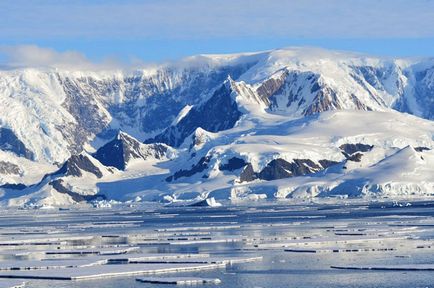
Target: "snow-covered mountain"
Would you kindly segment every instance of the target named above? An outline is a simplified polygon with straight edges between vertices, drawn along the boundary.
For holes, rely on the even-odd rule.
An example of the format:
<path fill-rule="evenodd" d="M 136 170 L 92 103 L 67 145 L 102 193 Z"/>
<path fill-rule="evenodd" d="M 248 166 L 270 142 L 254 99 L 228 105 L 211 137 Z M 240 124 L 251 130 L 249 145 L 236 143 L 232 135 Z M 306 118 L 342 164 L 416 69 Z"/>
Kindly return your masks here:
<path fill-rule="evenodd" d="M 214 196 L 220 198 L 291 197 L 385 195 L 427 195 L 434 192 L 434 164 L 433 160 L 434 134 L 434 59 L 391 59 L 311 48 L 289 48 L 257 53 L 229 55 L 203 55 L 188 58 L 178 62 L 132 71 L 69 71 L 52 68 L 23 68 L 0 71 L 0 182 L 2 193 L 0 201 L 13 205 L 74 203 L 100 197 L 124 201 L 134 199 L 157 201 L 168 195 L 174 199 Z"/>
<path fill-rule="evenodd" d="M 104 165 L 114 167 L 120 170 L 124 170 L 129 166 L 131 162 L 137 159 L 146 160 L 149 158 L 160 159 L 164 158 L 171 149 L 167 145 L 158 143 L 154 144 L 143 144 L 136 139 L 123 132 L 119 132 L 116 137 L 116 138 L 99 148 L 93 156 Z"/>

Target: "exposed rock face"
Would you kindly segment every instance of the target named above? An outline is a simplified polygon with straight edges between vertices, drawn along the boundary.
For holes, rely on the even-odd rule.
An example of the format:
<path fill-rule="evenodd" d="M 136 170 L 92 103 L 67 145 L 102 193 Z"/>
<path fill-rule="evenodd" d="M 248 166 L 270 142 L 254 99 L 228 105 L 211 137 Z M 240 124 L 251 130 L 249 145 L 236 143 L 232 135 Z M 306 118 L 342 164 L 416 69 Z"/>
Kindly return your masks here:
<path fill-rule="evenodd" d="M 253 181 L 258 178 L 257 174 L 254 170 L 252 165 L 249 163 L 243 170 L 240 175 L 240 182 L 249 182 Z"/>
<path fill-rule="evenodd" d="M 241 115 L 241 113 L 238 109 L 237 105 L 231 96 L 232 90 L 229 82 L 225 82 L 220 88 L 216 90 L 210 99 L 201 105 L 193 108 L 174 126 L 170 126 L 154 138 L 144 142 L 147 143 L 154 143 L 158 142 L 167 144 L 173 147 L 178 147 L 183 143 L 184 139 L 194 132 L 199 127 L 207 131 L 216 132 L 232 128 L 239 119 Z"/>
<path fill-rule="evenodd" d="M 106 166 L 111 166 L 121 170 L 125 170 L 130 160 L 140 158 L 145 160 L 151 157 L 156 159 L 160 159 L 164 156 L 168 149 L 168 147 L 162 144 L 156 144 L 144 145 L 134 138 L 123 132 L 119 132 L 115 139 L 109 142 L 97 150 L 97 151 L 93 156 Z"/>
<path fill-rule="evenodd" d="M 252 166 L 250 163 L 246 165 L 244 169 L 240 175 L 240 182 L 249 182 L 258 179 L 269 181 L 274 180 L 306 175 L 309 174 L 315 173 L 322 170 L 334 165 L 339 164 L 339 162 L 332 161 L 328 160 L 320 160 L 318 164 L 308 159 L 294 159 L 291 163 L 279 158 L 273 160 L 266 165 L 259 173 L 254 171 Z"/>
<path fill-rule="evenodd" d="M 367 152 L 371 151 L 374 146 L 366 144 L 357 143 L 355 144 L 344 144 L 339 147 L 342 151 L 343 155 L 345 156 L 347 160 L 356 162 L 360 162 L 363 155 L 363 152 Z"/>
<path fill-rule="evenodd" d="M 356 153 L 355 153 L 351 155 L 349 155 L 345 153 L 344 154 L 347 160 L 355 162 L 361 162 L 362 156 L 363 158 L 363 153 L 358 152 Z"/>
<path fill-rule="evenodd" d="M 209 161 L 210 163 L 211 157 L 209 156 L 205 156 L 200 159 L 197 164 L 193 165 L 190 170 L 180 170 L 174 173 L 174 175 L 167 177 L 165 181 L 170 182 L 172 181 L 182 177 L 189 177 L 201 172 L 205 171 L 208 167 Z"/>
<path fill-rule="evenodd" d="M 225 164 L 220 165 L 219 168 L 222 171 L 234 171 L 242 168 L 246 166 L 247 164 L 244 160 L 236 157 L 231 157 L 233 158 L 229 159 L 227 163 Z"/>
<path fill-rule="evenodd" d="M 0 161 L 0 172 L 1 174 L 18 175 L 22 174 L 23 172 L 20 167 L 15 164 L 8 162 L 4 161 Z"/>
<path fill-rule="evenodd" d="M 271 103 L 270 108 L 271 110 L 284 111 L 289 108 L 295 111 L 299 111 L 300 115 L 307 116 L 325 111 L 341 109 L 342 107 L 340 100 L 337 96 L 336 92 L 322 81 L 320 75 L 311 72 L 287 71 L 279 78 L 268 79 L 264 84 L 266 86 L 259 88 L 261 95 L 268 95 Z M 307 101 L 309 97 L 313 97 L 312 100 Z M 353 99 L 353 101 L 358 102 L 357 98 Z M 366 110 L 364 106 L 359 108 Z"/>
<path fill-rule="evenodd" d="M 20 141 L 13 131 L 7 128 L 0 128 L 0 150 L 6 151 L 10 151 L 18 156 L 26 158 L 32 160 L 34 159 L 34 155 L 32 151 L 28 150 L 21 140 Z"/>
<path fill-rule="evenodd" d="M 267 95 L 271 101 L 270 108 L 273 111 L 283 111 L 292 106 L 297 106 L 297 109 L 303 109 L 306 105 L 306 99 L 304 99 L 304 89 L 308 89 L 310 93 L 315 92 L 319 85 L 315 83 L 318 81 L 319 76 L 310 72 L 288 71 L 284 73 L 279 79 L 267 80 L 268 86 L 272 86 L 267 89 L 268 93 L 262 95 Z"/>
<path fill-rule="evenodd" d="M 258 87 L 256 91 L 261 98 L 268 101 L 270 97 L 276 94 L 282 93 L 282 86 L 285 84 L 286 78 L 289 74 L 287 70 L 284 70 L 280 75 L 276 77 L 272 77 L 266 80 Z"/>
<path fill-rule="evenodd" d="M 333 110 L 337 110 L 342 108 L 339 100 L 334 90 L 328 87 L 320 87 L 311 105 L 306 108 L 303 113 L 305 116 L 310 115 L 326 111 Z"/>
<path fill-rule="evenodd" d="M 339 91 L 332 87 L 324 81 L 320 74 L 307 71 L 290 71 L 286 70 L 277 77 L 274 76 L 265 81 L 257 88 L 257 93 L 264 97 L 269 97 L 270 111 L 294 113 L 300 116 L 306 116 L 326 111 L 352 108 L 353 109 L 369 111 L 374 109 L 363 102 L 358 96 L 353 93 L 349 93 L 342 95 L 338 95 Z M 378 107 L 386 107 L 386 103 L 370 92 L 370 88 L 366 86 L 365 82 L 361 80 L 362 76 L 357 75 L 357 77 L 352 74 L 358 83 L 370 94 L 372 102 Z"/>
<path fill-rule="evenodd" d="M 70 176 L 79 177 L 83 176 L 82 171 L 85 171 L 95 175 L 96 177 L 101 178 L 103 175 L 102 171 L 90 160 L 88 156 L 83 154 L 77 155 L 72 155 L 63 165 L 58 171 L 54 173 L 56 175 L 63 174 L 63 176 Z"/>
<path fill-rule="evenodd" d="M 371 145 L 358 143 L 356 144 L 343 144 L 340 146 L 339 147 L 341 150 L 349 155 L 351 155 L 357 152 L 368 152 L 372 150 L 373 146 L 374 145 Z"/>
<path fill-rule="evenodd" d="M 57 192 L 69 195 L 76 202 L 84 202 L 91 201 L 97 199 L 105 199 L 105 195 L 82 195 L 78 193 L 74 192 L 69 189 L 64 185 L 64 181 L 62 179 L 58 179 L 53 181 L 52 181 L 48 184 L 54 188 Z"/>
<path fill-rule="evenodd" d="M 74 118 L 77 124 L 73 125 L 67 125 L 60 127 L 59 131 L 64 134 L 65 138 L 69 140 L 69 149 L 72 154 L 80 153 L 85 142 L 87 142 L 92 135 L 96 135 L 100 133 L 108 126 L 110 121 L 109 117 L 102 108 L 102 104 L 98 100 L 97 94 L 96 94 L 79 80 L 67 77 L 63 78 L 59 77 L 59 80 L 67 97 L 62 105 L 66 109 L 67 109 Z M 94 83 L 94 79 L 88 79 L 88 85 L 92 85 Z"/>
<path fill-rule="evenodd" d="M 338 162 L 330 160 L 320 160 L 317 162 L 319 162 L 321 166 L 325 169 L 332 166 L 339 164 L 341 162 Z"/>
<path fill-rule="evenodd" d="M 420 152 L 432 150 L 430 148 L 426 147 L 415 147 L 415 149 L 414 147 L 415 151 Z"/>
<path fill-rule="evenodd" d="M 276 159 L 268 163 L 266 167 L 258 174 L 258 178 L 264 180 L 271 181 L 269 180 L 281 179 L 291 177 L 304 175 L 316 172 L 323 168 L 312 161 L 308 159 L 294 159 L 292 163 L 290 163 L 282 159 Z"/>

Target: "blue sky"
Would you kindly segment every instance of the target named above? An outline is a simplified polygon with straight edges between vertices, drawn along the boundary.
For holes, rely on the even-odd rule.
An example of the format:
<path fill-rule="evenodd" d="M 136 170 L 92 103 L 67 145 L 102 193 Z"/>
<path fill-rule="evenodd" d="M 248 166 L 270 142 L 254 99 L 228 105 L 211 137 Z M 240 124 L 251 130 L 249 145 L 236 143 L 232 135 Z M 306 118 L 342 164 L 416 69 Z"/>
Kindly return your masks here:
<path fill-rule="evenodd" d="M 201 53 L 227 53 L 264 50 L 289 46 L 316 46 L 333 49 L 357 51 L 378 55 L 401 56 L 434 56 L 434 0 L 142 0 L 104 0 L 12 0 L 1 0 L 0 5 L 0 62 L 5 63 L 13 61 L 23 64 L 34 61 L 40 62 L 66 58 L 75 61 L 105 61 L 115 59 L 127 62 L 143 61 L 148 62 L 163 61 Z M 17 49 L 20 47 L 32 47 L 37 49 Z"/>

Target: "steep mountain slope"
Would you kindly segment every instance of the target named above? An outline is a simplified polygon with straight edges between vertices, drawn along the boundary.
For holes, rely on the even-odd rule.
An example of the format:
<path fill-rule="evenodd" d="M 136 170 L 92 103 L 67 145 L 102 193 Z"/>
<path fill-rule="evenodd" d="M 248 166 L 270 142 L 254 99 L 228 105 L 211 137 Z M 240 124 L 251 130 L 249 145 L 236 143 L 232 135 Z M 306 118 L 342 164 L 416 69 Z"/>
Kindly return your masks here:
<path fill-rule="evenodd" d="M 161 169 L 153 166 L 159 163 L 167 161 L 176 156 L 176 152 L 171 148 L 163 144 L 143 144 L 124 132 L 119 132 L 116 137 L 94 153 L 95 157 L 85 152 L 70 156 L 58 170 L 45 175 L 34 185 L 2 185 L 0 189 L 4 192 L 0 197 L 0 201 L 10 206 L 39 207 L 57 205 L 67 205 L 106 199 L 106 195 L 100 194 L 97 186 L 99 182 L 105 182 L 112 183 L 121 193 L 123 187 L 116 185 L 116 181 L 122 178 L 130 178 L 159 173 Z"/>
<path fill-rule="evenodd" d="M 267 103 L 267 99 L 262 99 L 251 89 L 243 82 L 237 83 L 230 78 L 224 82 L 222 86 L 216 89 L 209 99 L 198 105 L 191 108 L 172 125 L 165 129 L 162 133 L 151 139 L 146 140 L 147 143 L 159 142 L 168 144 L 174 147 L 179 147 L 189 135 L 199 128 L 211 132 L 217 132 L 233 128 L 242 115 L 248 113 L 252 113 L 248 107 L 253 105 L 265 108 Z M 254 110 L 258 110 L 256 106 Z"/>
<path fill-rule="evenodd" d="M 194 106 L 181 118 L 177 122 L 164 130 L 163 132 L 152 139 L 147 140 L 148 143 L 157 142 L 165 143 L 174 147 L 178 147 L 183 143 L 184 139 L 200 127 L 207 131 L 216 132 L 232 128 L 239 119 L 241 115 L 234 100 L 231 95 L 232 93 L 232 88 L 228 82 L 226 82 L 214 92 L 210 99 L 198 106 Z"/>
<path fill-rule="evenodd" d="M 83 148 L 92 145 L 97 147 L 113 137 L 119 129 L 125 131 L 142 140 L 166 128 L 185 105 L 192 105 L 200 102 L 205 98 L 230 75 L 236 79 L 257 61 L 258 55 L 248 56 L 240 56 L 235 59 L 231 55 L 220 60 L 209 57 L 193 57 L 172 65 L 165 65 L 132 72 L 124 71 L 68 71 L 44 68 L 38 69 L 30 68 L 0 71 L 0 126 L 10 132 L 9 139 L 18 139 L 36 161 L 55 162 L 61 163 L 71 155 L 81 152 Z"/>
<path fill-rule="evenodd" d="M 114 167 L 120 170 L 125 170 L 132 160 L 139 159 L 146 160 L 149 158 L 158 159 L 162 159 L 172 150 L 166 145 L 158 143 L 159 144 L 149 144 L 147 145 L 143 144 L 134 138 L 123 132 L 119 132 L 116 137 L 116 138 L 99 148 L 93 156 L 104 165 Z"/>
<path fill-rule="evenodd" d="M 252 194 L 265 194 L 269 197 L 313 196 L 393 194 L 394 189 L 420 195 L 429 194 L 432 181 L 429 171 L 433 165 L 430 155 L 434 140 L 434 61 L 430 59 L 409 60 L 403 59 L 385 59 L 363 55 L 310 48 L 289 48 L 257 53 L 226 55 L 205 55 L 187 58 L 179 62 L 133 71 L 71 71 L 31 68 L 0 71 L 0 184 L 3 195 L 1 199 L 21 205 L 46 199 L 58 199 L 48 203 L 89 201 L 76 195 L 83 195 L 124 200 L 137 199 L 160 200 L 166 195 L 173 197 L 213 196 L 226 198 Z M 380 165 L 381 161 L 410 145 L 417 155 L 425 153 L 425 162 L 415 162 L 415 169 L 426 170 L 418 183 L 404 177 L 409 185 L 387 186 L 388 182 L 369 176 L 364 183 L 358 177 L 367 171 L 386 170 L 388 166 Z M 51 175 L 51 182 L 46 179 L 37 185 L 44 174 Z M 20 183 L 31 187 L 15 191 Z M 67 196 L 55 197 L 61 191 Z M 344 183 L 354 186 L 352 191 Z M 15 196 L 22 200 L 11 201 Z"/>

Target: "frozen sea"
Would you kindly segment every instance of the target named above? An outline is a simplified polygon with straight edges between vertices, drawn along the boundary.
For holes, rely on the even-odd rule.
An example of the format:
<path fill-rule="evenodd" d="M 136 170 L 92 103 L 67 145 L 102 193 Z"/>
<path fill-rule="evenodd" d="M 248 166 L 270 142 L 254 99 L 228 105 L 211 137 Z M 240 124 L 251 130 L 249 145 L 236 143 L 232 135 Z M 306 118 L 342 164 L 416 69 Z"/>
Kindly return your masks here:
<path fill-rule="evenodd" d="M 383 202 L 369 203 L 347 201 L 338 205 L 327 203 L 282 203 L 278 204 L 262 203 L 255 205 L 225 205 L 219 208 L 203 207 L 153 207 L 143 206 L 131 207 L 121 206 L 110 209 L 73 209 L 64 211 L 50 210 L 2 211 L 0 218 L 0 249 L 3 264 L 30 260 L 45 261 L 42 259 L 86 259 L 90 255 L 40 255 L 35 252 L 67 249 L 74 250 L 123 245 L 138 247 L 141 253 L 169 255 L 176 253 L 209 254 L 213 257 L 230 259 L 236 257 L 264 257 L 261 261 L 234 264 L 211 270 L 153 275 L 151 277 L 184 277 L 189 276 L 220 279 L 222 283 L 205 285 L 231 288 L 292 287 L 434 287 L 434 271 L 415 271 L 411 269 L 398 271 L 356 270 L 335 269 L 331 266 L 369 267 L 374 266 L 393 267 L 397 265 L 416 267 L 421 264 L 434 265 L 434 202 L 429 201 L 413 202 Z M 26 287 L 170 287 L 170 285 L 141 283 L 134 280 L 139 276 L 129 276 L 89 280 L 67 281 L 26 279 Z M 61 270 L 49 269 L 54 275 Z"/>

